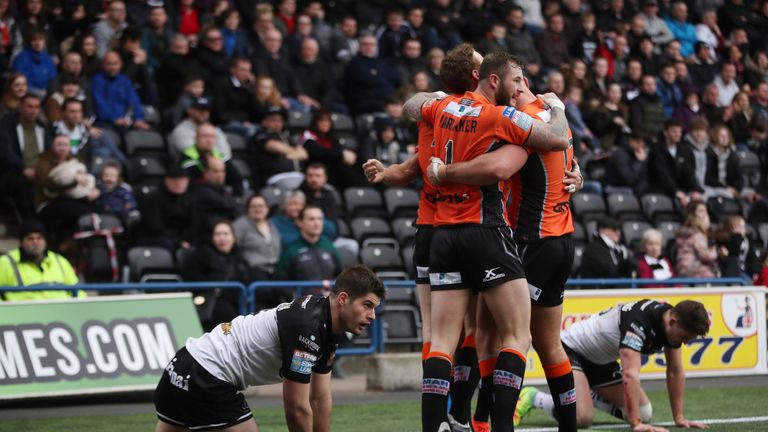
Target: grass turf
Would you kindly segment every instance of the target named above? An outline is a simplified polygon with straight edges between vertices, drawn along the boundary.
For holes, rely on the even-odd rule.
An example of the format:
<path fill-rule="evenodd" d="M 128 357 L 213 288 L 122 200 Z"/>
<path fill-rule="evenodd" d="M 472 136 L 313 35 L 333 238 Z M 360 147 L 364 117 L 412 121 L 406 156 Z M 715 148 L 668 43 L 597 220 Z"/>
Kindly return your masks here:
<path fill-rule="evenodd" d="M 420 408 L 418 403 L 385 403 L 362 405 L 340 405 L 334 407 L 331 428 L 332 432 L 374 432 L 381 431 L 416 432 L 420 430 L 419 422 Z M 689 419 L 705 419 L 751 417 L 765 415 L 764 409 L 768 404 L 768 391 L 762 388 L 689 389 L 686 395 L 686 414 Z M 79 431 L 85 432 L 94 431 L 127 432 L 154 430 L 156 419 L 153 413 L 102 416 L 88 416 L 33 420 L 0 420 L 0 431 L 56 432 Z M 281 409 L 254 409 L 254 414 L 262 432 L 282 432 L 287 430 Z M 654 420 L 660 422 L 671 421 L 667 392 L 656 391 L 648 393 L 654 407 Z M 710 431 L 768 431 L 768 422 L 711 424 Z M 540 410 L 535 410 L 523 422 L 519 429 L 555 426 L 555 422 Z M 622 424 L 618 420 L 597 412 L 596 424 Z"/>

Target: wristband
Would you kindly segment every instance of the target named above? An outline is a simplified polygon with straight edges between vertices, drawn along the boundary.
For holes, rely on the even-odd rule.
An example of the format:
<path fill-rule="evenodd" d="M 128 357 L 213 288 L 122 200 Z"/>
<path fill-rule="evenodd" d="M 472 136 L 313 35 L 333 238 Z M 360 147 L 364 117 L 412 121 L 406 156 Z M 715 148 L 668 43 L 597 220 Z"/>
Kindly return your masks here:
<path fill-rule="evenodd" d="M 558 108 L 564 111 L 565 107 L 563 102 L 557 98 L 553 98 L 551 101 L 547 101 L 547 104 L 552 108 Z"/>

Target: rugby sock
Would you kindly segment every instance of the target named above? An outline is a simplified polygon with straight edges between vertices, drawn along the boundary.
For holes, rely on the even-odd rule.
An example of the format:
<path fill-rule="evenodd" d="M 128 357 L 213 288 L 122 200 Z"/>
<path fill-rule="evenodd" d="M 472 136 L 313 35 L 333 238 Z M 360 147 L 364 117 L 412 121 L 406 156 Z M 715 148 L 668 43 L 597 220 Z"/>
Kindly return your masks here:
<path fill-rule="evenodd" d="M 545 365 L 543 367 L 554 405 L 554 416 L 558 421 L 558 430 L 561 432 L 577 430 L 576 415 L 576 395 L 573 374 L 570 362 L 567 358 L 565 361 L 557 364 Z"/>
<path fill-rule="evenodd" d="M 423 342 L 422 349 L 422 354 L 421 358 L 423 363 L 425 362 L 431 349 L 431 342 Z"/>
<path fill-rule="evenodd" d="M 442 422 L 447 422 L 447 400 L 450 389 L 451 356 L 445 353 L 437 352 L 434 351 L 429 353 L 424 364 L 422 386 L 422 432 L 437 432 Z"/>
<path fill-rule="evenodd" d="M 514 431 L 513 418 L 520 391 L 522 387 L 526 364 L 526 357 L 516 350 L 507 348 L 500 351 L 497 360 L 496 367 L 493 373 L 494 405 L 491 411 L 492 429 L 495 432 L 505 432 Z"/>
<path fill-rule="evenodd" d="M 481 379 L 480 388 L 478 392 L 478 398 L 475 410 L 475 413 L 473 417 L 475 421 L 484 422 L 488 422 L 493 403 L 493 370 L 495 369 L 496 361 L 496 357 L 479 361 L 479 368 Z"/>
<path fill-rule="evenodd" d="M 451 390 L 452 405 L 451 408 L 451 414 L 455 420 L 462 424 L 468 424 L 471 414 L 471 405 L 472 397 L 480 379 L 479 374 L 476 344 L 474 335 L 469 335 L 464 340 L 461 347 L 456 353 L 455 358 L 454 375 Z"/>
<path fill-rule="evenodd" d="M 593 406 L 598 409 L 609 414 L 614 417 L 625 421 L 624 414 L 622 408 L 615 405 L 607 401 L 593 391 L 591 395 L 593 402 Z"/>

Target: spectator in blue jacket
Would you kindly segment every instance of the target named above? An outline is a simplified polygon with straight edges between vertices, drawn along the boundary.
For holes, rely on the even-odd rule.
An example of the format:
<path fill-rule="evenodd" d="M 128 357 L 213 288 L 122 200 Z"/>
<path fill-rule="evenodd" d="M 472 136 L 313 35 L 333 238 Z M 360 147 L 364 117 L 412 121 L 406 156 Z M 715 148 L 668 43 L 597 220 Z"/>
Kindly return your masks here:
<path fill-rule="evenodd" d="M 668 63 L 661 68 L 657 82 L 657 94 L 663 107 L 665 120 L 673 116 L 676 109 L 683 102 L 683 92 L 676 83 L 677 75 L 674 64 Z"/>
<path fill-rule="evenodd" d="M 694 45 L 698 40 L 695 28 L 691 22 L 687 21 L 688 15 L 688 8 L 685 2 L 681 1 L 675 1 L 672 6 L 670 16 L 665 19 L 667 26 L 672 33 L 675 39 L 679 41 L 681 45 L 680 52 L 683 57 L 688 58 L 694 53 Z"/>
<path fill-rule="evenodd" d="M 92 89 L 97 117 L 97 121 L 124 130 L 132 127 L 136 129 L 145 130 L 150 128 L 149 124 L 144 121 L 145 116 L 141 100 L 136 92 L 130 79 L 120 73 L 122 62 L 119 54 L 115 51 L 108 51 L 104 57 L 102 70 L 95 74 L 92 79 Z"/>
<path fill-rule="evenodd" d="M 57 76 L 57 69 L 52 57 L 48 52 L 46 48 L 46 32 L 38 30 L 34 32 L 30 42 L 30 46 L 21 51 L 15 58 L 13 62 L 12 69 L 17 72 L 24 74 L 28 81 L 29 90 L 40 95 L 44 95 L 49 81 Z"/>
<path fill-rule="evenodd" d="M 373 113 L 383 111 L 385 101 L 387 97 L 391 96 L 400 85 L 400 77 L 396 70 L 389 65 L 386 61 L 377 57 L 378 46 L 376 38 L 371 33 L 359 37 L 359 53 L 353 57 L 347 66 L 345 79 L 348 104 L 353 114 Z"/>

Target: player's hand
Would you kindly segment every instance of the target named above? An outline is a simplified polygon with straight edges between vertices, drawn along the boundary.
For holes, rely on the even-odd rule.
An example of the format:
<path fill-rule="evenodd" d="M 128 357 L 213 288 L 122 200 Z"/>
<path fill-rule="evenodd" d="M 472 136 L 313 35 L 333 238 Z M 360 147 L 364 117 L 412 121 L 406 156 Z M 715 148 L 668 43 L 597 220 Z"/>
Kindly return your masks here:
<path fill-rule="evenodd" d="M 661 427 L 654 426 L 649 424 L 640 423 L 631 428 L 633 432 L 669 432 L 668 429 Z"/>
<path fill-rule="evenodd" d="M 558 108 L 564 111 L 565 108 L 563 103 L 560 99 L 555 93 L 549 92 L 550 93 L 536 95 L 537 97 L 553 108 Z"/>
<path fill-rule="evenodd" d="M 430 183 L 436 186 L 441 186 L 442 182 L 438 175 L 441 168 L 445 165 L 443 161 L 439 158 L 435 157 L 431 157 L 429 166 L 427 170 L 428 179 Z"/>
<path fill-rule="evenodd" d="M 675 423 L 676 427 L 685 428 L 709 429 L 709 425 L 699 422 L 697 422 L 684 419 L 680 419 L 682 420 L 675 421 Z"/>
<path fill-rule="evenodd" d="M 385 168 L 383 164 L 379 160 L 375 159 L 369 159 L 364 163 L 362 167 L 365 175 L 369 183 L 374 183 L 374 184 L 383 182 L 384 178 L 384 174 Z"/>
<path fill-rule="evenodd" d="M 563 181 L 566 192 L 573 194 L 583 189 L 584 183 L 584 179 L 579 167 L 577 163 L 574 160 L 573 165 L 573 170 L 570 171 L 566 170 L 565 175 Z"/>

